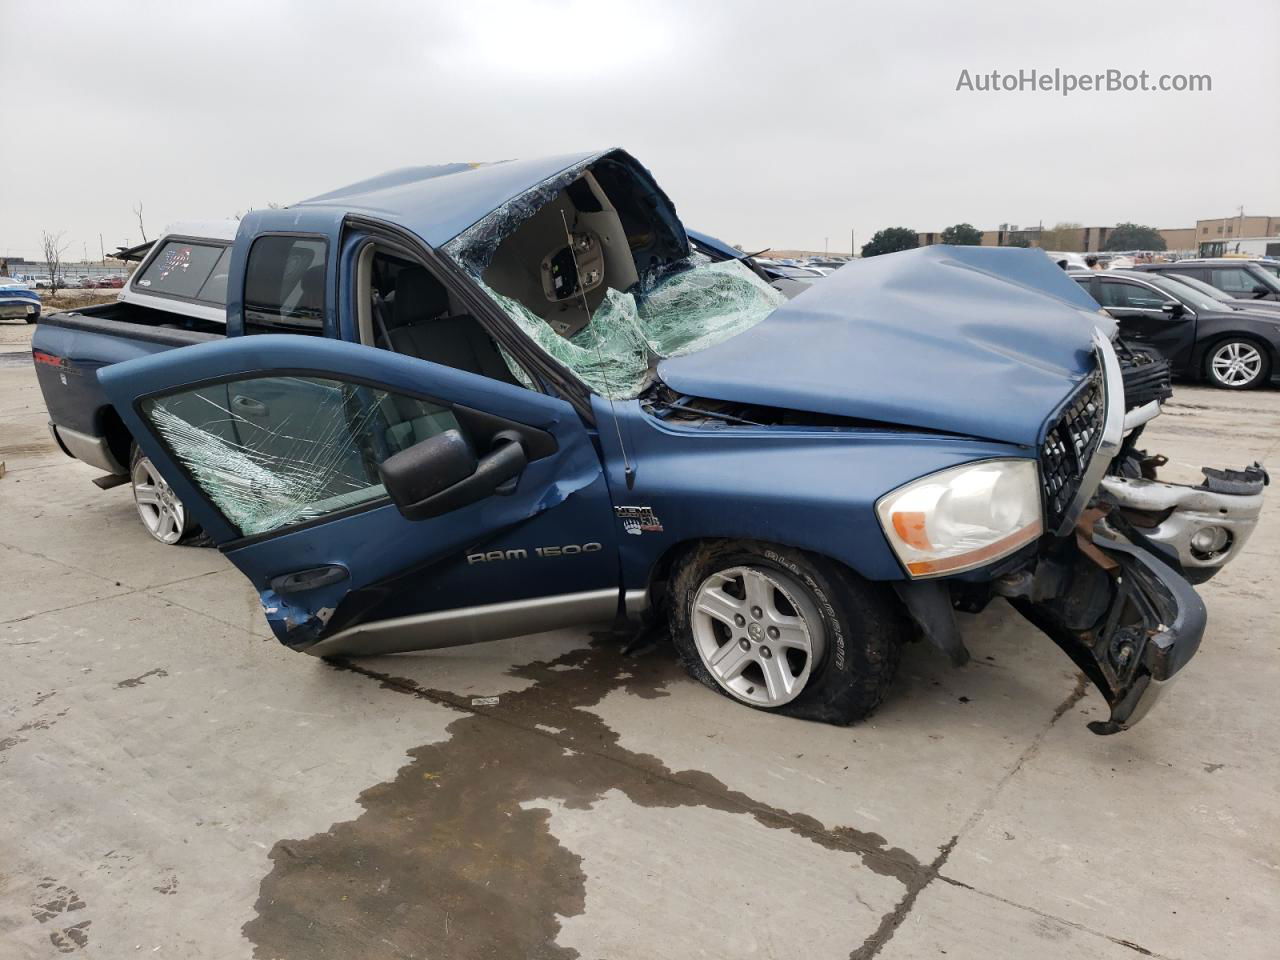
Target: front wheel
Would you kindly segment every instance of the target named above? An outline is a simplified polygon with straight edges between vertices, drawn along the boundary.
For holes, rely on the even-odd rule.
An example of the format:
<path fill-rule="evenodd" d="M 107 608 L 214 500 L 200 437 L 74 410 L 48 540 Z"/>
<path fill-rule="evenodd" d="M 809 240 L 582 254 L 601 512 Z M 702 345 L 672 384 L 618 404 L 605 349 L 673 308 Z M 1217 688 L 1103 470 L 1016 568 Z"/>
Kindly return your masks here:
<path fill-rule="evenodd" d="M 801 718 L 843 725 L 865 718 L 882 702 L 896 670 L 905 633 L 903 619 L 890 593 L 858 578 L 834 562 L 797 550 L 749 541 L 720 541 L 702 545 L 682 564 L 671 583 L 671 626 L 673 640 L 689 673 L 704 684 L 748 706 Z"/>
<path fill-rule="evenodd" d="M 167 545 L 174 545 L 190 539 L 197 534 L 198 526 L 191 521 L 184 506 L 151 462 L 135 444 L 132 448 L 130 462 L 130 480 L 137 513 L 145 529 L 155 540 Z"/>
<path fill-rule="evenodd" d="M 1219 388 L 1241 390 L 1254 388 L 1265 382 L 1269 374 L 1269 363 L 1261 348 L 1254 342 L 1243 339 L 1229 339 L 1214 346 L 1206 358 L 1205 369 L 1209 382 Z"/>

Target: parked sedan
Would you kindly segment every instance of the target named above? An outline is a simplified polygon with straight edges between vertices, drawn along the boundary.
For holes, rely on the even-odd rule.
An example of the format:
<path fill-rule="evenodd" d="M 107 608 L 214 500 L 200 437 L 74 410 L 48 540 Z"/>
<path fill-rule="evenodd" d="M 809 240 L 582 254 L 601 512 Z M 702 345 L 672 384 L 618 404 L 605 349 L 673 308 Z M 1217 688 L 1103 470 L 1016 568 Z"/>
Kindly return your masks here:
<path fill-rule="evenodd" d="M 1238 299 L 1188 274 L 1169 273 L 1164 275 L 1175 280 L 1228 307 L 1235 309 L 1272 314 L 1280 318 L 1280 301 Z"/>
<path fill-rule="evenodd" d="M 24 319 L 29 323 L 35 323 L 39 319 L 41 307 L 40 296 L 23 281 L 7 277 L 0 277 L 0 319 L 19 318 Z"/>
<path fill-rule="evenodd" d="M 1280 316 L 1269 312 L 1242 310 L 1210 298 L 1174 278 L 1155 273 L 1133 270 L 1117 270 L 1104 273 L 1071 274 L 1119 324 L 1121 336 L 1135 347 L 1168 358 L 1175 374 L 1206 380 L 1215 387 L 1240 390 L 1258 387 L 1268 382 L 1280 359 Z"/>
<path fill-rule="evenodd" d="M 1205 258 L 1185 260 L 1171 263 L 1147 264 L 1137 268 L 1144 271 L 1168 275 L 1172 274 L 1189 276 L 1207 283 L 1234 298 L 1249 300 L 1280 301 L 1280 279 L 1276 275 L 1271 261 L 1236 258 Z"/>

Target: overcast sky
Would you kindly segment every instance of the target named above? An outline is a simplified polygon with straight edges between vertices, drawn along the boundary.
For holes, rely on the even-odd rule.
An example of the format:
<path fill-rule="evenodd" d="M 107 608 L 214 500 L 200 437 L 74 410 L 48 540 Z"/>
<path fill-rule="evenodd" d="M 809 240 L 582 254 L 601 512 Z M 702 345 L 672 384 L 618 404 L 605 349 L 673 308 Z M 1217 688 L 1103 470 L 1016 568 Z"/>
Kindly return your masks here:
<path fill-rule="evenodd" d="M 851 228 L 861 245 L 878 228 L 897 224 L 930 231 L 964 220 L 983 228 L 1069 221 L 1101 226 L 1129 220 L 1170 228 L 1237 211 L 1280 216 L 1280 2 L 1103 2 L 739 2 L 377 2 L 66 2 L 4 0 L 0 41 L 6 142 L 0 156 L 0 254 L 35 256 L 43 229 L 64 232 L 72 256 L 141 239 L 131 207 L 141 201 L 149 237 L 171 219 L 223 217 L 271 202 L 285 204 L 388 169 L 416 164 L 526 157 L 600 146 L 623 145 L 652 170 L 688 225 L 750 247 L 848 250 Z M 957 92 L 959 75 L 1030 70 L 1209 73 L 1212 93 Z"/>

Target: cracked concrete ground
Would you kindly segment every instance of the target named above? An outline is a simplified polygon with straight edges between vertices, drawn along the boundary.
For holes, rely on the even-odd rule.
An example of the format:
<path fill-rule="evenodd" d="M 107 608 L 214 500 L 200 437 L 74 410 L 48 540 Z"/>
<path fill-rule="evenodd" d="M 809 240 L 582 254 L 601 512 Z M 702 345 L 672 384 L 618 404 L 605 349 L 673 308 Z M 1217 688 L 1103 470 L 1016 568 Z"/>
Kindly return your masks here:
<path fill-rule="evenodd" d="M 136 523 L 127 489 L 97 490 L 92 472 L 53 449 L 30 363 L 11 353 L 0 364 L 0 652 L 0 957 L 167 955 L 186 958 L 742 957 L 967 958 L 1273 958 L 1280 931 L 1280 758 L 1272 748 L 1279 657 L 1280 507 L 1270 504 L 1245 556 L 1204 589 L 1211 622 L 1201 653 L 1149 718 L 1127 734 L 1098 739 L 1083 726 L 1104 710 L 1054 646 L 1001 604 L 963 624 L 975 661 L 958 671 L 921 645 L 909 648 L 889 703 L 868 723 L 839 730 L 743 710 L 684 677 L 666 646 L 629 659 L 604 628 L 332 666 L 288 652 L 270 639 L 251 590 L 215 551 L 155 546 Z M 1185 386 L 1148 434 L 1179 479 L 1195 479 L 1198 465 L 1280 459 L 1280 391 L 1232 394 Z M 21 350 L 29 331 L 0 328 L 0 352 Z"/>

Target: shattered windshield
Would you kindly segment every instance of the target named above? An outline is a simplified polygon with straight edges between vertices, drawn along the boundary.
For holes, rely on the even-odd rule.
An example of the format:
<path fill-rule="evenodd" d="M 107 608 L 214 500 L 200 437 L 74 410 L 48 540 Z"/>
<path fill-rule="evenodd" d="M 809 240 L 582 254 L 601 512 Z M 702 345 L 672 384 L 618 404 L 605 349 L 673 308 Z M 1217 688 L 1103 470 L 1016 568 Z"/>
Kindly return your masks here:
<path fill-rule="evenodd" d="M 738 260 L 714 262 L 690 249 L 670 203 L 643 172 L 612 155 L 579 164 L 503 204 L 445 245 L 442 250 L 467 271 L 515 324 L 547 353 L 599 394 L 612 399 L 634 399 L 651 383 L 657 360 L 699 351 L 751 328 L 787 299 Z M 504 354 L 513 376 L 532 387 L 523 369 Z"/>
<path fill-rule="evenodd" d="M 536 344 L 603 396 L 615 399 L 633 399 L 651 382 L 653 366 L 659 359 L 687 354 L 710 347 L 752 327 L 785 302 L 785 297 L 761 280 L 739 261 L 693 263 L 692 259 L 649 286 L 642 283 L 628 293 L 609 288 L 587 324 L 571 337 L 564 337 L 522 303 L 485 286 L 486 291 Z M 523 379 L 523 370 L 508 358 L 513 375 Z"/>

